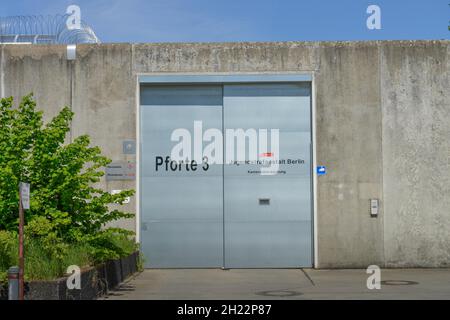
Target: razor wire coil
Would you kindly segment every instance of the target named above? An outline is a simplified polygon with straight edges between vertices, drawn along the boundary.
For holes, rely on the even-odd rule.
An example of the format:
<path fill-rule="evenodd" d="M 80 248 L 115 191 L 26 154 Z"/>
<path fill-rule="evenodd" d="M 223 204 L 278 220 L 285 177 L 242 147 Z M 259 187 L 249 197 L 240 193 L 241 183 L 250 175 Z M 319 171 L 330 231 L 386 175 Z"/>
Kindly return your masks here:
<path fill-rule="evenodd" d="M 43 15 L 26 16 L 0 17 L 0 43 L 22 43 L 45 44 L 70 44 L 93 43 L 100 43 L 100 41 L 90 26 L 81 20 L 80 28 L 74 29 L 69 29 L 67 22 L 70 18 L 69 14 L 63 15 L 55 15 L 41 16 Z"/>

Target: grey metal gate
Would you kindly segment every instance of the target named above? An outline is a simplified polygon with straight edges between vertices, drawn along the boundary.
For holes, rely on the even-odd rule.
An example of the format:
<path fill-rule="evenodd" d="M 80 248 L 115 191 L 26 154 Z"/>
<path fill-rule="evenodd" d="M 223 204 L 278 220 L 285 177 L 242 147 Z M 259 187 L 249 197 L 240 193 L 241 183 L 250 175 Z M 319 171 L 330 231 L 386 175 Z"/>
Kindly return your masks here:
<path fill-rule="evenodd" d="M 242 164 L 238 166 L 226 164 L 224 169 L 225 247 L 225 266 L 230 268 L 249 267 L 295 267 L 312 265 L 311 238 L 311 160 L 310 95 L 309 83 L 299 84 L 241 84 L 224 86 L 224 130 L 240 128 L 271 129 L 279 129 L 279 155 L 274 149 L 262 150 L 258 149 L 258 159 L 265 159 L 280 162 L 269 175 L 262 175 L 262 164 Z M 245 146 L 249 153 L 249 143 Z"/>
<path fill-rule="evenodd" d="M 311 150 L 311 91 L 309 82 L 296 83 L 197 85 L 141 85 L 141 112 L 140 116 L 141 138 L 140 180 L 141 186 L 141 245 L 149 267 L 225 267 L 229 268 L 264 267 L 295 267 L 312 265 Z M 210 164 L 207 170 L 172 170 L 165 162 L 176 142 L 171 141 L 171 133 L 178 128 L 186 128 L 194 136 L 194 121 L 201 121 L 203 132 L 210 128 L 218 128 L 223 134 L 224 164 Z M 268 175 L 261 174 L 262 162 L 227 163 L 226 159 L 227 139 L 227 129 L 231 132 L 241 129 L 245 131 L 250 129 L 259 134 L 261 129 L 267 129 L 267 137 L 257 136 L 258 141 L 257 160 L 276 160 L 278 164 L 275 171 Z M 279 130 L 279 153 L 275 155 L 271 147 L 271 130 Z M 268 139 L 268 150 L 261 150 L 260 140 Z M 250 153 L 248 136 L 245 142 L 246 154 Z"/>
<path fill-rule="evenodd" d="M 173 170 L 165 165 L 165 158 L 171 155 L 171 150 L 175 143 L 171 141 L 171 135 L 174 129 L 187 128 L 193 135 L 193 125 L 195 120 L 202 120 L 204 129 L 222 127 L 222 86 L 154 86 L 141 88 L 141 162 L 140 166 L 141 196 L 141 245 L 146 258 L 146 267 L 220 267 L 223 263 L 223 174 L 222 165 L 211 165 L 206 172 L 200 168 L 196 170 Z M 157 166 L 163 158 L 164 163 Z"/>

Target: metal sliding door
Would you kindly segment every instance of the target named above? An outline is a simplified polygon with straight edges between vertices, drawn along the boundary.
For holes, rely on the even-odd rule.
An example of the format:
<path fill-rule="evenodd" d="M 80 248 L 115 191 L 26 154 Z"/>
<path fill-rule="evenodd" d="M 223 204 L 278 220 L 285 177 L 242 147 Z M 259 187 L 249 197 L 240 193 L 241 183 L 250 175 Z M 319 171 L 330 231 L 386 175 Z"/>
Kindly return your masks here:
<path fill-rule="evenodd" d="M 209 165 L 207 170 L 202 170 L 202 164 L 198 162 L 194 170 L 192 166 L 171 167 L 169 161 L 166 167 L 166 158 L 171 155 L 172 148 L 178 143 L 171 138 L 175 129 L 186 129 L 190 134 L 191 146 L 194 147 L 194 121 L 201 121 L 204 130 L 211 128 L 222 128 L 222 86 L 141 86 L 141 113 L 140 117 L 141 139 L 141 239 L 142 249 L 146 259 L 146 267 L 161 268 L 180 267 L 222 267 L 223 261 L 223 165 Z"/>
<path fill-rule="evenodd" d="M 305 267 L 312 266 L 311 122 L 311 82 L 275 83 L 196 85 L 141 85 L 140 131 L 140 162 L 141 246 L 146 259 L 146 267 L 160 268 L 207 267 L 245 268 L 268 268 Z M 223 147 L 225 164 L 209 164 L 207 170 L 202 170 L 202 164 L 197 164 L 196 170 L 184 166 L 171 168 L 170 159 L 173 147 L 180 142 L 172 136 L 176 129 L 186 129 L 193 152 L 196 137 L 203 141 L 205 130 L 214 129 L 223 134 Z M 250 152 L 256 151 L 256 161 L 244 162 L 229 161 L 231 151 L 237 157 L 238 145 L 245 148 L 246 160 L 250 160 Z M 201 120 L 201 131 L 194 127 Z M 203 150 L 208 143 L 204 141 L 200 144 Z"/>
<path fill-rule="evenodd" d="M 225 267 L 232 268 L 296 267 L 312 265 L 311 224 L 311 160 L 310 93 L 310 83 L 298 84 L 240 84 L 224 86 L 224 130 L 255 129 L 259 134 L 259 129 L 267 129 L 268 148 L 264 150 L 258 149 L 258 160 L 279 160 L 278 167 L 274 166 L 270 175 L 262 175 L 261 164 L 253 162 L 238 165 L 226 163 L 224 169 Z M 271 129 L 279 129 L 279 155 L 271 147 Z M 246 143 L 246 155 L 249 156 L 250 131 Z M 258 141 L 265 137 L 258 136 Z M 229 146 L 229 138 L 225 143 Z"/>

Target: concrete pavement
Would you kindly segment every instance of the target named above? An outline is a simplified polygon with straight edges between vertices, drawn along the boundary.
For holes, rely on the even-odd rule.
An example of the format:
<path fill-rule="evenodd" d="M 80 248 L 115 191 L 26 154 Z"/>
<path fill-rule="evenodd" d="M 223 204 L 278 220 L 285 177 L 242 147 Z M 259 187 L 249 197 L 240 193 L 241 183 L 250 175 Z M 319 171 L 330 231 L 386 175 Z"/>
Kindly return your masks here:
<path fill-rule="evenodd" d="M 450 269 L 381 269 L 381 289 L 369 290 L 366 285 L 368 274 L 362 269 L 326 270 L 304 269 L 232 269 L 228 270 L 212 269 L 149 269 L 129 279 L 118 288 L 102 299 L 112 300 L 143 299 L 179 299 L 183 300 L 198 299 L 218 299 L 222 300 L 237 299 L 373 299 L 450 299 Z"/>

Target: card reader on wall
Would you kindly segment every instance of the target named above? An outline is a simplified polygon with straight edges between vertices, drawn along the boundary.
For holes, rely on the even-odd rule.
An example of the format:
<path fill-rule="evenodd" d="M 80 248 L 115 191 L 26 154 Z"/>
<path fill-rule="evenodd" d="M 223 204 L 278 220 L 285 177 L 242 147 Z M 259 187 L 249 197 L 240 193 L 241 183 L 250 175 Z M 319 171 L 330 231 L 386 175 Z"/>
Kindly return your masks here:
<path fill-rule="evenodd" d="M 377 199 L 371 199 L 370 202 L 370 213 L 372 217 L 376 217 L 378 216 L 379 208 L 379 200 Z"/>

